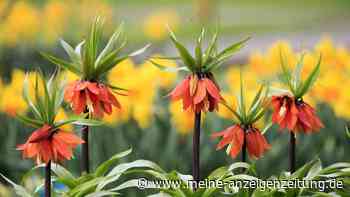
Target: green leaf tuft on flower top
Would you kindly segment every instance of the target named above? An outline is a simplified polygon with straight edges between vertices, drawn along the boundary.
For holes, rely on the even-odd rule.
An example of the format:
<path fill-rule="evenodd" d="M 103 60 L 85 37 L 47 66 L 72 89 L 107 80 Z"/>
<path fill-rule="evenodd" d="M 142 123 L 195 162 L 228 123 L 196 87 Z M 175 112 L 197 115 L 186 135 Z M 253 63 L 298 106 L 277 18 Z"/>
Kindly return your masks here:
<path fill-rule="evenodd" d="M 301 79 L 301 75 L 303 66 L 303 62 L 305 54 L 302 54 L 300 58 L 297 62 L 297 64 L 293 72 L 290 70 L 288 65 L 286 65 L 285 61 L 282 54 L 282 51 L 280 51 L 280 59 L 281 63 L 282 73 L 280 77 L 281 82 L 286 85 L 289 89 L 290 92 L 297 98 L 302 98 L 314 84 L 320 72 L 320 69 L 322 57 L 321 54 L 316 65 L 309 75 L 308 76 L 304 81 Z"/>
<path fill-rule="evenodd" d="M 46 124 L 51 125 L 54 129 L 62 126 L 68 124 L 84 125 L 95 126 L 103 124 L 99 121 L 91 119 L 85 119 L 85 117 L 77 116 L 72 116 L 68 119 L 55 122 L 58 113 L 62 106 L 64 94 L 65 81 L 59 80 L 57 79 L 61 76 L 59 71 L 55 71 L 50 77 L 49 79 L 45 79 L 43 74 L 40 70 L 36 72 L 34 83 L 29 81 L 28 72 L 24 80 L 23 95 L 24 100 L 28 105 L 32 116 L 30 116 L 19 114 L 15 115 L 17 119 L 27 125 L 35 128 L 39 128 Z"/>
<path fill-rule="evenodd" d="M 262 84 L 257 92 L 254 97 L 248 109 L 246 105 L 243 77 L 242 71 L 241 70 L 240 77 L 240 92 L 238 96 L 236 97 L 238 104 L 238 109 L 236 110 L 233 109 L 228 105 L 224 102 L 220 103 L 222 104 L 232 112 L 238 120 L 240 125 L 241 124 L 246 125 L 251 125 L 253 124 L 263 117 L 267 109 L 267 107 L 266 102 L 269 95 L 269 93 L 270 89 L 268 85 L 264 84 Z"/>
<path fill-rule="evenodd" d="M 313 86 L 316 81 L 318 77 L 320 72 L 320 68 L 321 64 L 322 56 L 320 55 L 318 62 L 315 67 L 307 78 L 303 83 L 303 84 L 297 92 L 297 97 L 301 97 L 305 94 L 306 94 L 309 89 Z"/>
<path fill-rule="evenodd" d="M 170 36 L 171 40 L 177 49 L 181 57 L 183 62 L 189 69 L 193 71 L 196 68 L 194 67 L 196 64 L 195 59 L 194 59 L 186 48 L 181 43 L 177 41 L 177 39 L 175 35 L 170 28 L 169 26 L 168 29 Z"/>
<path fill-rule="evenodd" d="M 217 68 L 221 66 L 227 60 L 236 52 L 239 51 L 250 38 L 250 37 L 244 39 L 240 41 L 229 46 L 218 53 L 217 44 L 218 38 L 218 34 L 217 29 L 215 32 L 205 51 L 202 47 L 202 44 L 206 34 L 206 31 L 203 27 L 196 41 L 194 52 L 194 58 L 189 51 L 183 44 L 179 42 L 176 36 L 172 30 L 168 27 L 170 38 L 175 47 L 179 53 L 179 57 L 159 58 L 159 59 L 168 59 L 176 60 L 180 59 L 183 65 L 179 69 L 175 68 L 168 69 L 166 65 L 161 65 L 153 61 L 152 59 L 158 59 L 153 56 L 150 61 L 154 66 L 166 71 L 173 72 L 183 70 L 189 71 L 193 73 L 197 73 L 201 72 L 204 73 L 208 73 Z M 183 69 L 184 65 L 188 69 Z"/>
<path fill-rule="evenodd" d="M 101 17 L 96 17 L 95 21 L 92 24 L 85 40 L 81 42 L 73 50 L 73 47 L 63 40 L 61 40 L 61 45 L 68 55 L 70 60 L 68 61 L 61 59 L 45 53 L 40 54 L 49 61 L 56 65 L 60 67 L 68 70 L 76 74 L 82 78 L 80 79 L 91 81 L 97 81 L 102 80 L 109 71 L 127 58 L 139 55 L 144 52 L 150 46 L 149 44 L 137 51 L 130 53 L 122 55 L 120 54 L 126 45 L 126 40 L 122 39 L 124 26 L 122 22 L 109 39 L 107 43 L 101 51 L 100 49 L 100 45 L 102 38 L 102 33 L 104 21 Z"/>

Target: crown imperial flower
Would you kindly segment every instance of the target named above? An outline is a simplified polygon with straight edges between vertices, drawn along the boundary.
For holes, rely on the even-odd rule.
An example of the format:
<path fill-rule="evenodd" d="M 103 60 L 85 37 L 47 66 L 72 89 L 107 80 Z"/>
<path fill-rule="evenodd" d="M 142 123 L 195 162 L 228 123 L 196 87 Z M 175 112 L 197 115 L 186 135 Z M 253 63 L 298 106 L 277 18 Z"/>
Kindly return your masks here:
<path fill-rule="evenodd" d="M 287 128 L 291 132 L 297 132 L 301 131 L 305 133 L 311 133 L 319 130 L 324 127 L 322 122 L 316 114 L 316 110 L 303 100 L 303 97 L 312 86 L 315 82 L 319 74 L 320 70 L 321 61 L 321 57 L 316 65 L 305 81 L 301 81 L 301 72 L 303 64 L 303 59 L 304 55 L 302 55 L 296 67 L 293 76 L 289 69 L 284 63 L 283 58 L 281 53 L 281 60 L 282 72 L 281 81 L 290 89 L 279 95 L 273 95 L 271 101 L 272 106 L 273 110 L 272 118 L 272 122 L 279 125 L 280 129 Z"/>
<path fill-rule="evenodd" d="M 56 163 L 60 163 L 66 160 L 70 160 L 73 156 L 73 149 L 80 144 L 85 143 L 80 138 L 71 132 L 64 131 L 60 129 L 54 130 L 50 125 L 44 125 L 44 126 L 34 131 L 25 143 L 17 146 L 17 150 L 22 150 L 24 158 L 33 158 L 37 164 L 44 163 L 48 163 L 50 160 Z"/>
<path fill-rule="evenodd" d="M 193 57 L 185 47 L 177 39 L 174 33 L 169 29 L 170 37 L 180 56 L 181 57 L 158 57 L 160 59 L 181 59 L 181 61 L 184 66 L 175 68 L 162 65 L 152 60 L 149 61 L 157 67 L 166 71 L 175 72 L 183 70 L 191 73 L 178 85 L 175 88 L 169 95 L 170 95 L 171 100 L 175 101 L 181 99 L 183 103 L 183 109 L 186 110 L 190 109 L 196 113 L 209 111 L 211 112 L 218 109 L 218 103 L 222 100 L 222 96 L 220 94 L 220 89 L 214 78 L 212 71 L 220 66 L 236 52 L 244 46 L 244 44 L 249 38 L 233 44 L 226 48 L 220 52 L 217 51 L 217 33 L 215 33 L 206 50 L 204 52 L 201 45 L 205 35 L 205 30 L 203 29 L 199 37 L 198 37 L 195 49 L 195 57 Z"/>
<path fill-rule="evenodd" d="M 250 157 L 255 158 L 260 158 L 265 152 L 271 148 L 271 145 L 268 144 L 266 139 L 261 133 L 261 131 L 254 127 L 250 127 L 247 129 L 238 124 L 234 124 L 236 125 L 231 126 L 220 132 L 215 132 L 217 133 L 212 134 L 212 138 L 222 137 L 221 141 L 218 144 L 216 149 L 219 150 L 223 148 L 228 145 L 227 149 L 227 153 L 233 158 L 237 157 L 237 155 L 241 152 L 244 142 L 244 135 L 246 135 L 246 139 L 247 149 Z"/>
<path fill-rule="evenodd" d="M 321 121 L 318 117 L 314 108 L 313 108 L 308 104 L 301 100 L 297 100 L 291 96 L 284 95 L 280 96 L 273 96 L 272 99 L 273 112 L 272 119 L 273 123 L 275 123 L 279 125 L 281 129 L 287 128 L 290 132 L 291 131 L 295 132 L 302 131 L 306 133 L 311 133 L 319 130 L 324 127 L 323 123 Z"/>
<path fill-rule="evenodd" d="M 120 92 L 128 90 L 109 84 L 106 80 L 106 76 L 108 72 L 125 60 L 142 53 L 150 46 L 148 45 L 132 53 L 124 55 L 119 54 L 126 44 L 126 40 L 119 41 L 123 31 L 123 24 L 115 31 L 104 48 L 100 52 L 99 45 L 101 42 L 103 20 L 99 17 L 97 17 L 91 28 L 86 40 L 82 41 L 74 48 L 63 40 L 61 40 L 61 44 L 64 49 L 70 58 L 70 62 L 66 61 L 44 53 L 41 54 L 51 62 L 75 74 L 80 77 L 80 81 L 76 81 L 72 83 L 66 88 L 65 95 L 65 99 L 71 104 L 73 111 L 77 114 L 87 111 L 93 115 L 91 116 L 103 117 L 104 113 L 111 114 L 112 112 L 112 106 L 119 108 L 121 108 L 121 106 L 114 94 L 123 95 L 127 95 Z"/>
<path fill-rule="evenodd" d="M 66 87 L 64 97 L 67 102 L 71 103 L 74 113 L 79 114 L 83 113 L 87 108 L 91 112 L 94 117 L 103 117 L 104 113 L 111 114 L 112 112 L 112 106 L 116 107 L 120 109 L 121 107 L 120 103 L 108 87 L 103 84 L 98 83 L 94 82 L 84 81 L 75 81 L 70 84 Z"/>
<path fill-rule="evenodd" d="M 218 109 L 218 104 L 222 98 L 220 94 L 220 90 L 218 86 L 206 75 L 198 74 L 193 74 L 188 76 L 169 94 L 172 101 L 176 101 L 181 99 L 183 103 L 183 109 L 186 110 L 191 109 L 197 113 L 201 111 L 205 112 L 209 111 L 211 112 Z"/>

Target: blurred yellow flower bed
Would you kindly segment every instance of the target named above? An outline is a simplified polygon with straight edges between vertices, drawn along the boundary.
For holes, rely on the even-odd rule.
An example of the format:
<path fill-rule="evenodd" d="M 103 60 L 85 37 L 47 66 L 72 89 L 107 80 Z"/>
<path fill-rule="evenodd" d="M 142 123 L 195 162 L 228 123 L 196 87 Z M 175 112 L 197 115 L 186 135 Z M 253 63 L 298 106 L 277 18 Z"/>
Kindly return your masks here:
<path fill-rule="evenodd" d="M 97 15 L 103 15 L 108 23 L 107 27 L 107 31 L 113 31 L 113 23 L 123 19 L 112 20 L 119 16 L 113 15 L 113 7 L 111 3 L 104 1 L 93 0 L 73 1 L 55 1 L 55 0 L 44 2 L 41 6 L 29 1 L 20 1 L 0 0 L 0 42 L 5 45 L 10 46 L 15 46 L 19 44 L 28 43 L 35 44 L 39 43 L 44 44 L 54 44 L 57 39 L 64 35 L 68 35 L 72 38 L 79 36 L 85 29 L 92 19 Z M 165 26 L 168 25 L 175 29 L 179 21 L 177 13 L 170 9 L 153 11 L 141 20 L 143 21 L 142 35 L 154 40 L 160 40 L 166 38 L 167 34 Z"/>
<path fill-rule="evenodd" d="M 259 82 L 267 80 L 275 84 L 276 75 L 280 69 L 280 50 L 282 51 L 289 65 L 294 66 L 300 55 L 305 54 L 304 59 L 304 70 L 307 74 L 318 59 L 320 54 L 322 54 L 322 65 L 319 79 L 309 95 L 304 99 L 310 103 L 327 103 L 333 108 L 337 116 L 346 119 L 350 119 L 350 113 L 348 109 L 350 108 L 350 92 L 346 90 L 350 85 L 349 73 L 350 71 L 350 51 L 344 47 L 340 46 L 335 46 L 330 39 L 326 38 L 320 41 L 314 48 L 309 51 L 295 52 L 289 43 L 284 41 L 280 41 L 273 44 L 265 51 L 257 51 L 252 53 L 249 57 L 246 65 L 231 65 L 225 68 L 225 72 L 218 73 L 217 81 L 222 84 L 224 97 L 227 102 L 234 107 L 237 105 L 234 101 L 234 96 L 239 89 L 239 70 L 241 66 L 243 70 L 247 97 L 252 99 L 254 91 L 258 88 Z M 193 126 L 192 123 L 193 118 L 190 113 L 183 113 L 178 106 L 182 103 L 174 103 L 164 107 L 164 103 L 168 100 L 164 97 L 174 86 L 177 79 L 177 73 L 168 73 L 160 70 L 147 61 L 137 65 L 130 58 L 113 69 L 107 77 L 111 83 L 129 90 L 128 97 L 118 96 L 123 107 L 121 111 L 114 111 L 112 115 L 105 117 L 105 121 L 111 125 L 125 123 L 132 119 L 136 121 L 141 128 L 146 128 L 151 125 L 154 115 L 164 115 L 167 107 L 171 117 L 169 118 L 178 132 L 185 134 L 191 131 Z M 0 111 L 13 117 L 17 113 L 25 113 L 28 107 L 22 99 L 23 83 L 25 76 L 24 70 L 14 69 L 9 83 L 0 82 L 0 87 L 2 94 L 0 102 Z M 232 114 L 221 107 L 218 113 L 220 117 L 232 119 Z M 157 59 L 159 64 L 171 66 L 176 66 L 176 62 L 171 60 Z M 72 81 L 78 78 L 71 73 L 63 73 L 67 81 Z M 35 78 L 34 72 L 28 74 L 28 79 L 32 82 Z M 59 118 L 63 119 L 66 115 L 62 109 Z M 160 56 L 158 53 L 153 56 Z M 163 91 L 160 95 L 159 90 Z"/>

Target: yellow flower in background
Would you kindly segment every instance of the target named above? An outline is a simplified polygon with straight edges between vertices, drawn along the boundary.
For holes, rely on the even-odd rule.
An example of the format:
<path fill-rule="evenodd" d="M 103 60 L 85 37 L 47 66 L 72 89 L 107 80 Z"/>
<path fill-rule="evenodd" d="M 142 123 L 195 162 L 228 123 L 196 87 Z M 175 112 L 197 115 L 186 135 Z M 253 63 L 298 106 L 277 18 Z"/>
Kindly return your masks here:
<path fill-rule="evenodd" d="M 44 35 L 43 37 L 47 42 L 51 43 L 56 42 L 57 39 L 63 34 L 67 20 L 70 16 L 69 9 L 69 5 L 67 5 L 67 2 L 53 1 L 49 1 L 44 7 L 42 15 L 43 22 L 42 23 L 44 26 L 44 32 L 43 30 Z"/>
<path fill-rule="evenodd" d="M 181 110 L 182 108 L 182 102 L 171 102 L 169 106 L 169 110 L 171 115 L 171 121 L 174 126 L 178 132 L 182 135 L 185 135 L 191 133 L 193 129 L 194 115 L 190 110 L 186 111 Z"/>
<path fill-rule="evenodd" d="M 284 60 L 286 64 L 292 67 L 296 65 L 297 60 L 296 55 L 293 50 L 289 42 L 285 41 L 278 41 L 272 45 L 268 50 L 267 55 L 267 61 L 268 67 L 265 69 L 271 69 L 269 70 L 273 73 L 279 72 L 281 63 L 281 52 L 282 54 L 283 60 Z"/>
<path fill-rule="evenodd" d="M 169 10 L 160 10 L 162 11 L 155 12 L 151 15 L 147 17 L 146 18 L 144 22 L 143 28 L 146 36 L 147 36 L 152 39 L 159 40 L 163 39 L 168 35 L 167 32 L 166 26 L 168 25 L 174 30 L 177 28 L 179 19 L 175 11 Z"/>
<path fill-rule="evenodd" d="M 118 95 L 117 94 L 118 100 L 121 104 L 123 106 L 121 110 L 114 110 L 111 115 L 108 115 L 104 117 L 104 119 L 107 123 L 112 124 L 129 121 L 128 120 L 130 119 L 131 111 L 131 103 L 132 105 L 131 97 L 133 96 L 132 92 L 132 88 L 137 86 L 134 80 L 137 76 L 137 71 L 133 62 L 131 59 L 127 59 L 120 63 L 110 71 L 107 77 L 108 82 L 113 85 L 116 86 L 127 89 L 130 91 L 128 92 L 124 92 L 129 95 L 128 96 L 124 96 Z"/>
<path fill-rule="evenodd" d="M 234 95 L 239 92 L 240 88 L 240 73 L 242 68 L 243 80 L 246 93 L 247 92 L 258 89 L 260 85 L 259 84 L 263 79 L 259 77 L 258 78 L 258 73 L 253 70 L 248 66 L 245 66 L 241 68 L 238 66 L 230 66 L 232 67 L 228 69 L 226 76 L 226 81 L 230 90 L 230 92 Z"/>
<path fill-rule="evenodd" d="M 336 60 L 337 68 L 346 70 L 348 73 L 350 70 L 350 53 L 348 49 L 344 47 L 340 47 L 336 49 Z"/>
<path fill-rule="evenodd" d="M 0 102 L 0 110 L 10 116 L 14 116 L 18 113 L 23 113 L 26 111 L 28 106 L 25 102 L 22 97 L 23 87 L 23 82 L 25 78 L 25 73 L 22 71 L 18 69 L 14 69 L 12 73 L 12 76 L 11 81 L 9 84 L 5 84 L 2 91 L 2 98 Z M 11 98 L 9 99 L 3 99 L 5 98 Z"/>
<path fill-rule="evenodd" d="M 159 81 L 158 82 L 158 85 L 162 88 L 170 88 L 174 83 L 176 79 L 177 75 L 177 73 L 175 72 L 169 72 L 163 71 L 153 65 L 151 62 L 147 61 L 146 61 L 143 66 L 148 67 L 150 73 L 151 72 L 155 76 L 155 80 Z M 172 60 L 163 59 L 157 58 L 155 58 L 151 60 L 155 62 L 155 63 L 169 67 L 176 67 L 176 62 Z M 158 54 L 154 54 L 153 57 L 162 57 L 162 56 Z"/>
<path fill-rule="evenodd" d="M 227 119 L 234 119 L 235 117 L 231 111 L 224 106 L 222 105 L 218 108 L 220 109 L 216 112 L 218 116 Z M 235 110 L 236 108 L 235 96 L 231 94 L 226 92 L 222 92 L 221 95 L 224 99 L 227 104 L 233 109 Z"/>
<path fill-rule="evenodd" d="M 26 1 L 16 1 L 11 9 L 9 14 L 1 25 L 0 31 L 0 35 L 2 40 L 9 44 L 16 44 L 17 41 L 31 41 L 37 34 L 39 30 L 40 20 L 39 14 L 35 7 L 31 6 L 31 4 Z"/>
<path fill-rule="evenodd" d="M 131 90 L 130 91 L 130 97 L 132 104 L 133 102 L 132 109 L 132 116 L 138 123 L 141 128 L 147 128 L 150 124 L 152 119 L 153 113 L 153 103 L 157 90 L 157 81 L 154 74 L 153 68 L 146 64 L 143 64 L 139 67 L 138 67 L 136 72 L 131 80 L 135 83 L 127 89 Z"/>
<path fill-rule="evenodd" d="M 67 120 L 68 117 L 63 109 L 61 107 L 58 112 L 55 119 L 55 122 L 65 120 Z M 60 128 L 66 131 L 73 131 L 73 126 L 71 124 L 68 124 L 64 125 L 61 127 Z"/>
<path fill-rule="evenodd" d="M 134 63 L 131 59 L 126 59 L 118 64 L 118 66 L 114 67 L 108 74 L 107 78 L 109 82 L 113 85 L 124 88 L 128 89 L 128 86 L 132 84 L 134 82 L 130 79 L 136 77 L 136 67 Z"/>
<path fill-rule="evenodd" d="M 78 77 L 75 73 L 68 71 L 64 71 L 61 75 L 63 81 L 66 81 L 67 83 L 72 82 L 78 80 L 79 80 L 79 75 Z"/>
<path fill-rule="evenodd" d="M 324 37 L 320 42 L 316 44 L 315 49 L 316 53 L 321 54 L 322 54 L 322 60 L 325 65 L 330 65 L 337 66 L 333 64 L 335 59 L 336 50 L 334 46 L 333 41 L 328 37 Z"/>
<path fill-rule="evenodd" d="M 2 16 L 4 12 L 5 8 L 6 9 L 8 5 L 8 0 L 1 0 L 0 3 L 0 16 Z"/>
<path fill-rule="evenodd" d="M 122 108 L 113 110 L 111 115 L 106 114 L 103 118 L 103 119 L 107 124 L 111 125 L 128 122 L 130 120 L 131 112 L 131 104 L 129 96 L 118 96 L 117 94 L 118 100 L 122 105 Z"/>
<path fill-rule="evenodd" d="M 153 113 L 153 104 L 157 90 L 157 86 L 159 77 L 158 72 L 154 70 L 153 66 L 145 63 L 137 67 L 134 64 L 132 60 L 129 59 L 122 62 L 116 67 L 111 71 L 107 77 L 109 82 L 113 85 L 127 89 L 128 89 L 128 97 L 119 96 L 121 103 L 123 107 L 122 110 L 112 114 L 111 116 L 108 116 L 104 119 L 110 124 L 122 122 L 127 121 L 131 118 L 135 119 L 138 124 L 141 128 L 147 128 L 150 124 L 152 119 Z"/>

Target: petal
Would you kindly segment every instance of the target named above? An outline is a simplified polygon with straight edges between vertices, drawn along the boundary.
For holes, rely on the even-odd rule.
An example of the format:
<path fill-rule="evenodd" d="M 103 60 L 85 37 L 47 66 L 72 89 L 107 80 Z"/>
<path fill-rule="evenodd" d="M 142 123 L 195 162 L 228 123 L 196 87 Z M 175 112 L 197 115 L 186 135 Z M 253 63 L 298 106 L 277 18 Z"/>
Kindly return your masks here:
<path fill-rule="evenodd" d="M 88 90 L 92 93 L 96 95 L 100 94 L 99 93 L 99 89 L 97 83 L 93 82 L 89 82 L 87 86 Z"/>
<path fill-rule="evenodd" d="M 189 91 L 189 77 L 188 77 L 184 79 L 180 84 L 176 86 L 174 90 L 172 90 L 169 94 L 170 98 L 175 101 L 180 99 L 185 93 L 185 92 Z"/>
<path fill-rule="evenodd" d="M 196 104 L 197 104 L 203 101 L 204 97 L 205 98 L 207 94 L 205 82 L 204 82 L 202 78 L 201 80 L 198 81 L 197 89 L 195 94 L 193 98 L 193 103 Z"/>
<path fill-rule="evenodd" d="M 59 132 L 55 134 L 55 138 L 56 138 L 73 147 L 74 147 L 80 144 L 85 143 L 82 139 L 73 133 L 72 132 L 68 132 L 61 130 Z"/>
<path fill-rule="evenodd" d="M 44 125 L 44 126 L 34 131 L 30 137 L 29 137 L 28 141 L 29 143 L 33 143 L 48 139 L 48 138 L 50 135 L 50 131 L 48 131 L 52 128 L 51 127 L 47 125 Z"/>
<path fill-rule="evenodd" d="M 74 82 L 70 84 L 65 88 L 64 96 L 64 100 L 66 100 L 68 102 L 72 102 L 75 90 L 76 82 Z"/>
<path fill-rule="evenodd" d="M 214 83 L 210 80 L 206 78 L 202 79 L 204 80 L 206 87 L 207 90 L 212 97 L 219 101 L 221 98 L 219 91 L 219 90 Z"/>

